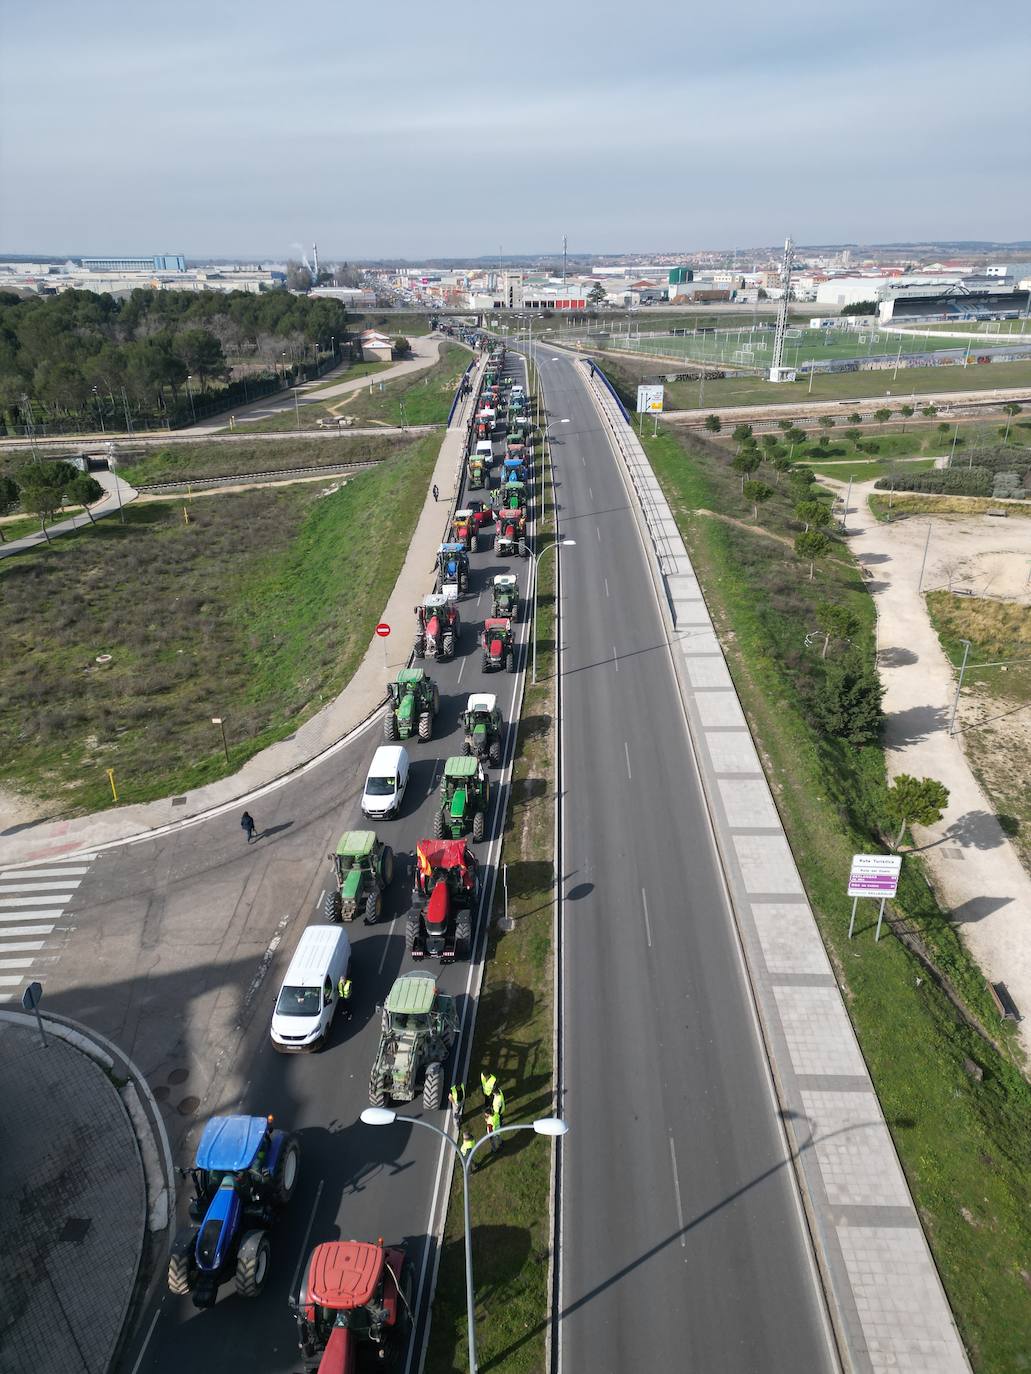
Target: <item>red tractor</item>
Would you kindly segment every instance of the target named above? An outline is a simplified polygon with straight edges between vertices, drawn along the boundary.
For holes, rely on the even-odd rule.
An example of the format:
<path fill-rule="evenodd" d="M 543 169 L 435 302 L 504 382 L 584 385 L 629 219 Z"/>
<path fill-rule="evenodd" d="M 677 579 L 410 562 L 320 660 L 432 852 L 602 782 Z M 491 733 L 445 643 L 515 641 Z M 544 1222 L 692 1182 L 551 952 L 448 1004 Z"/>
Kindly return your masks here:
<path fill-rule="evenodd" d="M 499 509 L 496 514 L 495 553 L 497 557 L 513 557 L 521 554 L 528 555 L 528 549 L 525 543 L 525 513 L 520 510 Z"/>
<path fill-rule="evenodd" d="M 458 608 L 454 598 L 436 593 L 425 597 L 422 603 L 416 606 L 417 628 L 414 644 L 415 659 L 422 659 L 428 656 L 440 662 L 454 657 L 461 630 Z"/>
<path fill-rule="evenodd" d="M 408 915 L 405 935 L 406 947 L 415 960 L 433 956 L 446 964 L 458 958 L 468 958 L 471 950 L 473 913 L 478 900 L 480 880 L 477 860 L 463 840 L 424 839 L 417 843 L 416 888 L 421 897 L 428 899 L 423 907 L 413 909 Z"/>
<path fill-rule="evenodd" d="M 506 618 L 492 618 L 485 620 L 481 640 L 483 650 L 482 667 L 483 672 L 504 668 L 511 672 L 515 672 L 515 646 L 511 620 Z"/>
<path fill-rule="evenodd" d="M 403 1244 L 386 1248 L 381 1240 L 374 1244 L 354 1241 L 322 1243 L 313 1250 L 298 1296 L 291 1301 L 298 1327 L 299 1345 L 304 1371 L 322 1374 L 356 1374 L 359 1346 L 372 1345 L 379 1360 L 393 1359 L 398 1366 L 403 1363 L 411 1326 L 412 1267 Z"/>

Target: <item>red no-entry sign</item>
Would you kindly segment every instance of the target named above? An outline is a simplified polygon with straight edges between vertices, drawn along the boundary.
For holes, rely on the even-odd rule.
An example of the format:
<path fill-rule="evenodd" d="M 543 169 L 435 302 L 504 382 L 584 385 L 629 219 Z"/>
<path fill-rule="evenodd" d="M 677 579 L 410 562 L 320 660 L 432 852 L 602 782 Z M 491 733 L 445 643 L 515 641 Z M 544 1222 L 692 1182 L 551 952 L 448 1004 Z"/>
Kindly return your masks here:
<path fill-rule="evenodd" d="M 381 622 L 376 627 L 375 632 L 377 636 L 385 638 L 391 634 L 391 628 L 389 624 L 385 622 Z"/>

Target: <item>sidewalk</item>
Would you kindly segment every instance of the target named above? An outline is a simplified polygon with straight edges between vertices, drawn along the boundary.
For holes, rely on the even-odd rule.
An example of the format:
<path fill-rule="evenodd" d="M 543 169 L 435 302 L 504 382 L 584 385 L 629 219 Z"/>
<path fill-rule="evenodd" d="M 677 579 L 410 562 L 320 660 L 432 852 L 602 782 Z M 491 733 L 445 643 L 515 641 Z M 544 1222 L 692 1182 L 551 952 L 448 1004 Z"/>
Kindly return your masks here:
<path fill-rule="evenodd" d="M 257 754 L 236 774 L 178 797 L 112 810 L 72 820 L 41 823 L 0 837 L 0 866 L 119 842 L 194 818 L 218 808 L 235 806 L 343 743 L 347 736 L 377 711 L 386 699 L 386 684 L 409 659 L 414 633 L 413 606 L 433 587 L 436 549 L 446 536 L 452 503 L 465 455 L 466 425 L 476 394 L 476 381 L 471 392 L 459 405 L 444 437 L 430 484 L 439 487 L 439 504 L 428 491 L 407 555 L 381 619 L 391 625 L 393 633 L 387 639 L 373 638 L 354 676 L 335 701 L 308 720 L 290 737 Z"/>
<path fill-rule="evenodd" d="M 298 406 L 324 402 L 428 368 L 437 361 L 441 346 L 447 341 L 443 335 L 431 334 L 411 339 L 413 356 L 380 372 L 326 386 L 324 378 L 302 384 L 298 390 Z M 236 425 L 259 421 L 294 407 L 294 387 L 272 394 L 235 410 L 233 416 Z M 216 434 L 228 429 L 229 415 L 223 415 L 218 419 L 181 429 L 178 434 L 193 437 Z"/>
<path fill-rule="evenodd" d="M 889 1132 L 839 990 L 697 579 L 675 520 L 640 443 L 600 379 L 591 380 L 583 374 L 621 462 L 653 576 L 738 929 L 784 1125 L 832 1321 L 847 1368 L 857 1374 L 891 1369 L 904 1374 L 968 1374 L 969 1365 Z"/>
<path fill-rule="evenodd" d="M 102 470 L 91 474 L 105 488 L 106 496 L 91 507 L 92 517 L 96 519 L 116 513 L 125 505 L 136 499 L 138 493 L 134 488 L 111 472 Z M 47 536 L 40 531 L 16 540 L 0 545 L 0 558 L 5 557 L 47 543 Z M 84 513 L 50 526 L 47 532 L 51 538 L 90 524 L 90 516 Z"/>
<path fill-rule="evenodd" d="M 0 1100 L 4 1105 L 4 1161 L 0 1189 L 0 1374 L 101 1374 L 110 1367 L 131 1310 L 148 1231 L 164 1231 L 170 1211 L 167 1193 L 158 1211 L 148 1204 L 148 1183 L 163 1174 L 164 1161 L 132 1081 L 119 1091 L 110 1074 L 132 1073 L 88 1037 L 44 1017 L 48 1044 L 43 1048 L 32 1016 L 4 1013 L 0 1015 Z"/>
<path fill-rule="evenodd" d="M 961 929 L 965 942 L 988 980 L 1003 982 L 1024 1019 L 1018 1027 L 1021 1044 L 1031 1060 L 1031 879 L 996 819 L 996 811 L 973 776 L 962 746 L 962 734 L 947 734 L 957 680 L 928 617 L 923 592 L 942 585 L 941 562 L 999 549 L 1014 566 L 1019 588 L 1031 553 L 1031 521 L 993 521 L 982 516 L 933 517 L 922 593 L 918 586 L 929 520 L 918 516 L 882 524 L 870 514 L 867 498 L 875 487 L 872 481 L 853 487 L 847 526 L 849 547 L 874 576 L 869 585 L 877 612 L 878 667 L 884 688 L 885 738 L 888 774 L 936 777 L 949 788 L 950 800 L 942 820 L 935 826 L 911 828 L 940 900 Z M 824 478 L 826 485 L 845 492 L 844 483 Z"/>

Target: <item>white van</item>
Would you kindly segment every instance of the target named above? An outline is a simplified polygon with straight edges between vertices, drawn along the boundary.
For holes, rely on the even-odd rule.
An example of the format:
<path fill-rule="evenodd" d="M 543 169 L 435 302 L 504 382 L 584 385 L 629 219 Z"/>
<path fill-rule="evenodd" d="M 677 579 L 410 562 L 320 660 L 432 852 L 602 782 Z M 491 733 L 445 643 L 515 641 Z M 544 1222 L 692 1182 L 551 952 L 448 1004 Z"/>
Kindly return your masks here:
<path fill-rule="evenodd" d="M 368 819 L 386 819 L 394 817 L 399 813 L 409 775 L 409 757 L 405 747 L 397 745 L 384 745 L 377 749 L 369 769 L 361 801 L 361 812 Z"/>
<path fill-rule="evenodd" d="M 346 931 L 339 925 L 312 925 L 303 930 L 277 998 L 271 1024 L 271 1037 L 274 1048 L 281 1052 L 297 1052 L 315 1050 L 321 1046 L 328 1034 L 339 1003 L 339 980 L 347 978 L 350 962 L 350 945 Z"/>
<path fill-rule="evenodd" d="M 494 454 L 493 443 L 488 440 L 481 440 L 476 443 L 474 454 L 475 456 L 484 458 L 489 465 L 493 462 Z"/>

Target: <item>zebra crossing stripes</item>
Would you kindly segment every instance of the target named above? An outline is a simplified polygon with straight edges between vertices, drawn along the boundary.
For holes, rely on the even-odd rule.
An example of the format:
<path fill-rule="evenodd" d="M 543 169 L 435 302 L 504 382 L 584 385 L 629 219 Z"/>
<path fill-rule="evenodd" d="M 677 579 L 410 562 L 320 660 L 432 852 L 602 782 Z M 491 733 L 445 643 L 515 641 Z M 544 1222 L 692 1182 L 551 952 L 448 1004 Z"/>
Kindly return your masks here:
<path fill-rule="evenodd" d="M 59 956 L 64 941 L 57 924 L 65 914 L 96 855 L 75 855 L 67 863 L 52 858 L 37 864 L 0 869 L 0 1003 L 19 1002 L 26 985 L 32 981 L 46 982 Z"/>

